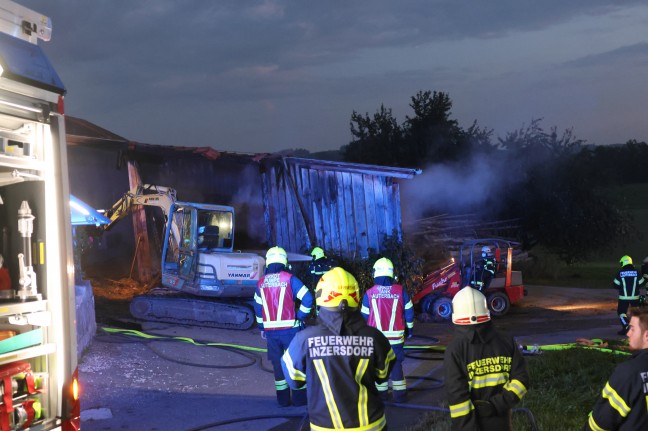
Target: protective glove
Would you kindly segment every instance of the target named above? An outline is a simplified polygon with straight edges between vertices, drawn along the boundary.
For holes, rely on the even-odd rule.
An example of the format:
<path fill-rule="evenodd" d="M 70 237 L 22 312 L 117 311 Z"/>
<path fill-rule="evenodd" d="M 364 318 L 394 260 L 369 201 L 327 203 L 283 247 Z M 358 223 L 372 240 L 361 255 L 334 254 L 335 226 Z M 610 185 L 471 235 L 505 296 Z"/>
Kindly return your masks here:
<path fill-rule="evenodd" d="M 493 404 L 488 401 L 480 400 L 474 400 L 473 403 L 477 412 L 477 415 L 481 417 L 485 417 L 496 416 L 497 412 Z"/>
<path fill-rule="evenodd" d="M 265 331 L 261 330 L 260 332 L 261 338 L 265 340 L 266 338 L 266 336 Z"/>

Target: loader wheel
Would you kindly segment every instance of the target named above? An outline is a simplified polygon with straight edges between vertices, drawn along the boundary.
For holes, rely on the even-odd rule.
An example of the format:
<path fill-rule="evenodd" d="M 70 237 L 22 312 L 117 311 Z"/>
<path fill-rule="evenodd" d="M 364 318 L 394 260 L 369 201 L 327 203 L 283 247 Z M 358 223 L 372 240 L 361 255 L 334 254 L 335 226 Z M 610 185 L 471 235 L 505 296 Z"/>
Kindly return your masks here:
<path fill-rule="evenodd" d="M 487 304 L 492 316 L 502 316 L 508 313 L 510 306 L 510 301 L 508 297 L 505 293 L 501 292 L 495 292 L 487 295 Z"/>
<path fill-rule="evenodd" d="M 450 298 L 445 297 L 441 297 L 434 302 L 431 307 L 430 312 L 435 320 L 440 321 L 450 320 L 452 313 L 452 302 Z"/>

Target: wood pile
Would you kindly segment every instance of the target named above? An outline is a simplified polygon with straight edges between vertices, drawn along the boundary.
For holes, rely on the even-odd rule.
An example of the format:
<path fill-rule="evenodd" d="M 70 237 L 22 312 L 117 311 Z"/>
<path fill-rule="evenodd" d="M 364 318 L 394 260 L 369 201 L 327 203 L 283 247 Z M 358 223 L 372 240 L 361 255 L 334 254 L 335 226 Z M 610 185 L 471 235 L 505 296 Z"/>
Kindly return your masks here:
<path fill-rule="evenodd" d="M 520 228 L 520 219 L 494 220 L 482 220 L 474 214 L 451 215 L 441 214 L 416 220 L 411 222 L 403 223 L 403 232 L 405 243 L 410 247 L 429 264 L 433 266 L 445 261 L 452 256 L 457 256 L 461 245 L 470 240 L 480 238 L 498 238 L 515 242 Z"/>

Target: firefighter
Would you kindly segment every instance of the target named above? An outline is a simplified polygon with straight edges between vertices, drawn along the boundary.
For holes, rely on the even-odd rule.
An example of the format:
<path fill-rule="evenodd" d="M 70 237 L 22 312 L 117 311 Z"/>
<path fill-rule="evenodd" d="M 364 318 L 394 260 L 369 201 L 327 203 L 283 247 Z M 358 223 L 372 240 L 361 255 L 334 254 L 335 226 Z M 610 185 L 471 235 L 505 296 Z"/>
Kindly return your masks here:
<path fill-rule="evenodd" d="M 490 286 L 491 282 L 495 275 L 496 261 L 489 246 L 484 246 L 481 250 L 482 259 L 477 262 L 474 275 L 476 276 L 471 281 L 471 285 L 483 293 Z"/>
<path fill-rule="evenodd" d="M 305 320 L 311 312 L 313 297 L 310 291 L 298 278 L 287 271 L 288 262 L 286 253 L 283 248 L 275 246 L 269 249 L 266 255 L 266 273 L 259 281 L 254 295 L 256 320 L 262 335 L 267 341 L 268 359 L 273 363 L 277 401 L 280 406 L 285 407 L 291 405 L 291 392 L 286 382 L 281 365 L 281 356 L 297 332 L 303 329 Z M 292 404 L 298 406 L 306 404 L 306 392 L 303 388 L 292 392 Z"/>
<path fill-rule="evenodd" d="M 403 363 L 405 356 L 404 347 L 405 337 L 410 338 L 412 334 L 414 322 L 414 314 L 413 305 L 405 289 L 400 285 L 394 283 L 394 270 L 393 263 L 389 259 L 382 257 L 375 262 L 373 268 L 374 285 L 363 296 L 361 312 L 367 321 L 369 325 L 379 329 L 389 340 L 396 357 L 396 361 L 390 377 L 392 384 L 393 401 L 399 403 L 407 402 L 406 381 L 403 369 Z M 378 390 L 383 400 L 388 399 L 388 381 L 378 385 Z"/>
<path fill-rule="evenodd" d="M 638 272 L 633 265 L 632 257 L 624 254 L 619 261 L 621 268 L 614 279 L 612 287 L 618 290 L 618 300 L 617 313 L 619 317 L 622 329 L 617 333 L 620 335 L 625 335 L 628 328 L 628 322 L 627 311 L 630 306 L 635 306 L 639 304 L 640 290 L 646 281 L 646 279 L 640 276 Z"/>
<path fill-rule="evenodd" d="M 333 268 L 334 262 L 326 256 L 323 249 L 316 246 L 311 251 L 312 260 L 309 265 L 309 271 L 311 278 L 311 285 L 314 290 L 321 276 L 328 271 Z"/>
<path fill-rule="evenodd" d="M 3 266 L 4 260 L 3 256 L 0 253 L 0 291 L 7 291 L 11 290 L 11 280 L 9 272 L 7 268 Z"/>
<path fill-rule="evenodd" d="M 648 412 L 646 404 L 648 397 L 648 307 L 631 307 L 629 313 L 630 319 L 627 333 L 630 349 L 635 352 L 631 358 L 617 366 L 602 391 L 592 410 L 584 427 L 586 431 L 610 430 L 631 431 L 648 429 Z"/>
<path fill-rule="evenodd" d="M 451 429 L 456 430 L 511 430 L 512 407 L 521 400 L 526 393 L 529 386 L 529 378 L 525 360 L 514 339 L 501 333 L 493 326 L 485 297 L 482 293 L 468 285 L 457 293 L 452 301 L 452 320 L 455 327 L 454 337 L 444 355 L 445 384 L 451 417 Z"/>
<path fill-rule="evenodd" d="M 311 429 L 323 431 L 352 429 L 365 431 L 386 429 L 384 405 L 378 394 L 376 385 L 387 381 L 395 358 L 389 342 L 380 331 L 367 325 L 359 312 L 360 296 L 358 285 L 355 277 L 340 267 L 336 267 L 324 274 L 316 287 L 316 303 L 319 307 L 317 324 L 309 327 L 296 335 L 282 358 L 282 366 L 290 388 L 302 388 L 308 383 L 308 410 Z"/>

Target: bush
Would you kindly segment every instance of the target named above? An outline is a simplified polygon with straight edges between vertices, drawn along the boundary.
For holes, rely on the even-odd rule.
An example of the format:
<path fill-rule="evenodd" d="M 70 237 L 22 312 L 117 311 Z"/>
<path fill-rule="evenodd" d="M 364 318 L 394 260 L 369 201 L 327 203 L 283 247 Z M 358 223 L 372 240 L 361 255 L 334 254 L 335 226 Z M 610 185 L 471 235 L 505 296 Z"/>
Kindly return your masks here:
<path fill-rule="evenodd" d="M 337 259 L 340 265 L 355 276 L 359 284 L 361 293 L 373 286 L 373 266 L 376 260 L 382 257 L 385 257 L 391 260 L 394 266 L 394 274 L 396 278 L 396 282 L 404 286 L 409 295 L 413 295 L 417 287 L 421 284 L 423 263 L 408 246 L 403 243 L 396 232 L 391 235 L 385 235 L 381 248 L 381 253 L 377 253 L 374 249 L 370 249 L 368 258 L 345 259 L 341 257 Z"/>

